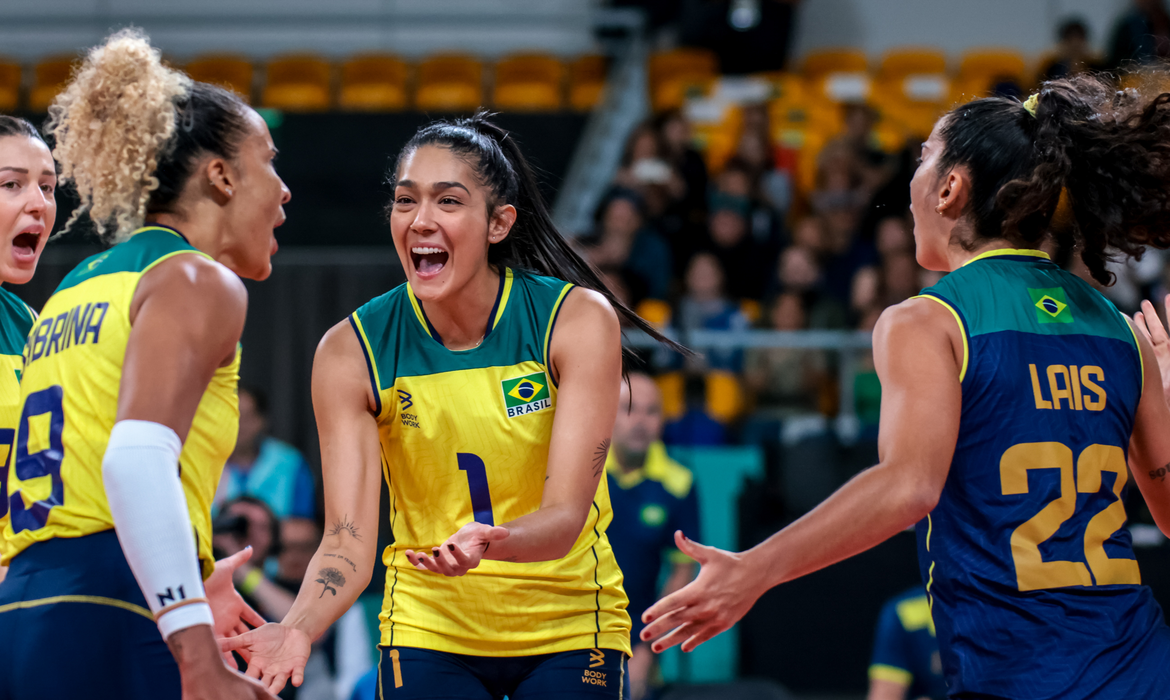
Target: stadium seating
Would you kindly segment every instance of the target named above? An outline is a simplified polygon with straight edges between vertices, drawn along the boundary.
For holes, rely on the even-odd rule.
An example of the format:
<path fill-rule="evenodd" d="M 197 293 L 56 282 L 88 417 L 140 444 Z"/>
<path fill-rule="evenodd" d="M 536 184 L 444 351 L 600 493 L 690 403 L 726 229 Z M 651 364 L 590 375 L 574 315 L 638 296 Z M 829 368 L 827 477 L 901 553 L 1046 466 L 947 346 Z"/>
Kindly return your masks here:
<path fill-rule="evenodd" d="M 250 60 L 242 56 L 222 54 L 201 56 L 187 63 L 183 70 L 194 80 L 214 84 L 236 92 L 247 101 L 251 103 L 254 70 Z"/>
<path fill-rule="evenodd" d="M 606 57 L 599 55 L 587 55 L 576 58 L 569 66 L 569 93 L 568 98 L 570 108 L 579 111 L 586 111 L 592 109 L 600 103 L 606 80 Z"/>
<path fill-rule="evenodd" d="M 401 111 L 409 105 L 408 84 L 409 70 L 405 61 L 393 55 L 379 54 L 369 54 L 354 57 L 342 63 L 338 103 L 340 109 L 356 111 Z"/>
<path fill-rule="evenodd" d="M 15 110 L 19 101 L 22 78 L 22 72 L 20 64 L 14 61 L 0 58 L 0 112 L 11 112 Z"/>
<path fill-rule="evenodd" d="M 806 56 L 801 65 L 801 72 L 807 79 L 815 79 L 830 73 L 846 73 L 867 72 L 869 67 L 867 55 L 859 49 L 844 48 L 813 51 Z"/>
<path fill-rule="evenodd" d="M 713 418 L 721 422 L 729 423 L 738 418 L 743 412 L 745 404 L 743 392 L 739 378 L 734 372 L 719 370 L 709 370 L 706 375 L 706 393 L 707 413 Z"/>
<path fill-rule="evenodd" d="M 418 66 L 417 90 L 415 103 L 417 108 L 424 111 L 450 112 L 474 110 L 483 103 L 483 73 L 481 61 L 469 56 L 449 54 L 430 57 Z"/>
<path fill-rule="evenodd" d="M 306 112 L 325 111 L 331 106 L 331 66 L 325 59 L 319 56 L 299 54 L 280 57 L 269 62 L 266 68 L 261 104 L 266 107 L 290 111 Z"/>
<path fill-rule="evenodd" d="M 708 93 L 718 74 L 718 61 L 714 53 L 704 49 L 685 48 L 656 53 L 650 57 L 649 74 L 652 107 L 657 112 L 681 107 L 688 97 L 693 97 Z"/>
<path fill-rule="evenodd" d="M 495 66 L 495 77 L 492 102 L 496 108 L 511 111 L 554 111 L 563 107 L 563 89 L 565 70 L 563 64 L 553 56 L 541 54 L 520 54 L 503 58 Z"/>
<path fill-rule="evenodd" d="M 34 82 L 30 90 L 28 106 L 30 111 L 37 112 L 45 112 L 57 95 L 63 88 L 70 78 L 75 57 L 71 56 L 62 56 L 44 60 L 35 65 L 34 72 Z"/>
<path fill-rule="evenodd" d="M 923 48 L 903 48 L 889 51 L 883 57 L 878 70 L 878 78 L 889 80 L 898 79 L 915 74 L 945 74 L 947 70 L 947 62 L 945 54 L 938 50 Z"/>

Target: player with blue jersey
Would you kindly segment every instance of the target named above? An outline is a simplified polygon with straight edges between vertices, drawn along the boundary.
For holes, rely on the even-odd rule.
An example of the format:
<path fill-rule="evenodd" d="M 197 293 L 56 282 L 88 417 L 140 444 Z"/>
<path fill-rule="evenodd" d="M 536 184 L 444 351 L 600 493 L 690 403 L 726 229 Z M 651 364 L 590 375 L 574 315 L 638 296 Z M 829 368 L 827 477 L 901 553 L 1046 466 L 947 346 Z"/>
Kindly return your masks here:
<path fill-rule="evenodd" d="M 880 464 L 856 477 L 812 512 L 746 553 L 735 555 L 681 540 L 703 567 L 696 582 L 650 609 L 644 634 L 659 649 L 682 642 L 687 650 L 735 622 L 766 589 L 859 553 L 917 522 L 920 561 L 951 698 L 1162 698 L 1170 681 L 1170 633 L 1134 559 L 1123 503 L 1129 480 L 1136 480 L 1161 530 L 1170 533 L 1170 486 L 1162 477 L 1170 460 L 1170 413 L 1150 341 L 1085 281 L 1060 269 L 1037 247 L 1050 238 L 1075 250 L 1098 283 L 1113 281 L 1105 266 L 1110 253 L 1138 254 L 1145 245 L 1170 246 L 1170 94 L 1151 99 L 1134 90 L 1118 93 L 1094 77 L 1048 82 L 1028 103 L 989 97 L 957 108 L 941 119 L 923 147 L 923 158 L 910 186 L 917 259 L 925 268 L 950 272 L 938 285 L 884 313 L 874 333 L 875 364 L 883 384 Z"/>
<path fill-rule="evenodd" d="M 381 554 L 388 570 L 382 614 L 379 698 L 621 698 L 628 683 L 625 674 L 630 644 L 626 594 L 606 530 L 613 516 L 603 472 L 618 404 L 622 357 L 618 312 L 661 340 L 649 325 L 612 296 L 589 265 L 570 248 L 551 222 L 530 168 L 510 135 L 481 116 L 423 127 L 405 146 L 391 176 L 395 196 L 387 214 L 408 282 L 364 305 L 325 335 L 314 361 L 313 398 L 321 439 L 327 532 L 296 602 L 281 624 L 269 624 L 223 645 L 251 652 L 250 670 L 277 691 L 289 677 L 299 686 L 311 642 L 351 606 L 372 575 L 377 527 L 379 478 L 388 481 L 394 543 Z"/>

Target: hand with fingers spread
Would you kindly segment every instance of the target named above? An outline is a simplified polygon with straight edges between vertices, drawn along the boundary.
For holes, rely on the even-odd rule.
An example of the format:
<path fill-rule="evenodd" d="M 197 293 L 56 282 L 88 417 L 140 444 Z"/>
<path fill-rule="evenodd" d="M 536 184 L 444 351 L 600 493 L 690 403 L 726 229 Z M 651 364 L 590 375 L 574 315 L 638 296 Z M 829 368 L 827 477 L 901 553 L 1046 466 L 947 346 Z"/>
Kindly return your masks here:
<path fill-rule="evenodd" d="M 212 629 L 206 625 L 196 625 L 173 632 L 166 641 L 179 666 L 182 700 L 276 700 L 275 694 L 255 679 L 248 678 L 224 664 L 220 656 L 221 652 L 212 636 Z"/>
<path fill-rule="evenodd" d="M 279 693 L 287 681 L 291 680 L 294 686 L 299 687 L 303 681 L 304 669 L 311 651 L 311 641 L 305 633 L 293 627 L 278 623 L 268 623 L 256 629 L 235 637 L 219 640 L 220 651 L 225 654 L 235 651 L 249 661 L 246 675 L 259 681 L 273 693 Z"/>
<path fill-rule="evenodd" d="M 743 617 L 767 588 L 760 572 L 751 568 L 741 554 L 729 552 L 700 544 L 686 538 L 681 531 L 676 531 L 675 538 L 678 549 L 700 563 L 700 572 L 693 582 L 657 602 L 643 614 L 642 619 L 646 625 L 641 634 L 641 641 L 652 642 L 652 650 L 657 653 L 681 643 L 683 652 L 690 652 L 706 641 L 730 628 Z"/>
<path fill-rule="evenodd" d="M 244 601 L 233 585 L 233 573 L 250 559 L 253 550 L 250 546 L 232 555 L 217 561 L 214 572 L 205 582 L 205 593 L 215 621 L 213 632 L 216 640 L 239 635 L 248 632 L 253 627 L 265 625 L 265 620 Z M 232 661 L 229 653 L 224 660 Z"/>
<path fill-rule="evenodd" d="M 1142 309 L 1134 315 L 1134 324 L 1139 332 L 1149 341 L 1153 347 L 1156 360 L 1161 371 L 1164 393 L 1170 403 L 1170 336 L 1158 316 L 1154 306 L 1149 300 L 1144 300 L 1141 305 Z M 1163 304 L 1170 319 L 1170 295 L 1167 296 Z"/>
<path fill-rule="evenodd" d="M 418 569 L 430 571 L 451 577 L 462 576 L 479 565 L 491 543 L 503 540 L 509 536 L 509 530 L 503 527 L 488 525 L 473 521 L 462 527 L 443 544 L 432 549 L 431 558 L 423 552 L 417 552 L 408 549 L 405 553 L 408 561 Z"/>

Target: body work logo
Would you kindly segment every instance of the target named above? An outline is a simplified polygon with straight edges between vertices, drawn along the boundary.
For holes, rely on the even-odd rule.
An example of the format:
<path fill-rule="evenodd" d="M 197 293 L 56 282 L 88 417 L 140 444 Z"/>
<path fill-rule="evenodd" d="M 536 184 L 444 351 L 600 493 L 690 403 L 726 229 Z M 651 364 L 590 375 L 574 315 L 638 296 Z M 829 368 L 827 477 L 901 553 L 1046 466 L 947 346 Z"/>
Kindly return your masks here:
<path fill-rule="evenodd" d="M 507 414 L 510 418 L 551 408 L 551 403 L 547 377 L 544 371 L 512 379 L 502 380 L 501 385 Z"/>

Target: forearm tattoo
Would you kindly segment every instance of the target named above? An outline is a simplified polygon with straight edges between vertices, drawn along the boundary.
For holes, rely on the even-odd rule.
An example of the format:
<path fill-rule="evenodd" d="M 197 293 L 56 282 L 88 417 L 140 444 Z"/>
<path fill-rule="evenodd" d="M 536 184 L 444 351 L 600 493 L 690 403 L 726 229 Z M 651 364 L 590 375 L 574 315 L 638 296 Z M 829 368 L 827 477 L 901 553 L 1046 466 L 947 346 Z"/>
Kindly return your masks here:
<path fill-rule="evenodd" d="M 1149 477 L 1152 481 L 1156 479 L 1163 483 L 1167 475 L 1170 474 L 1170 464 L 1167 465 L 1155 470 L 1149 471 Z"/>
<path fill-rule="evenodd" d="M 347 533 L 357 540 L 361 540 L 361 537 L 355 524 L 346 516 L 334 521 L 328 534 L 331 536 L 339 535 Z"/>
<path fill-rule="evenodd" d="M 605 438 L 598 446 L 593 456 L 593 475 L 595 478 L 600 476 L 605 467 L 610 443 L 610 438 Z"/>
<path fill-rule="evenodd" d="M 354 572 L 356 572 L 356 564 L 351 560 L 349 558 L 339 554 L 325 553 L 323 555 L 324 557 L 337 558 L 341 559 L 347 563 L 351 567 Z"/>
<path fill-rule="evenodd" d="M 324 586 L 319 598 L 323 597 L 324 593 L 327 591 L 336 596 L 338 588 L 344 587 L 346 581 L 344 576 L 338 569 L 330 567 L 322 568 L 318 573 L 319 577 L 316 581 Z"/>

